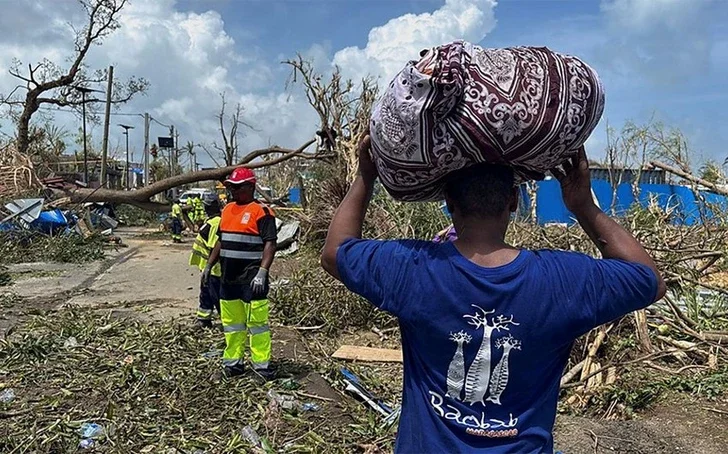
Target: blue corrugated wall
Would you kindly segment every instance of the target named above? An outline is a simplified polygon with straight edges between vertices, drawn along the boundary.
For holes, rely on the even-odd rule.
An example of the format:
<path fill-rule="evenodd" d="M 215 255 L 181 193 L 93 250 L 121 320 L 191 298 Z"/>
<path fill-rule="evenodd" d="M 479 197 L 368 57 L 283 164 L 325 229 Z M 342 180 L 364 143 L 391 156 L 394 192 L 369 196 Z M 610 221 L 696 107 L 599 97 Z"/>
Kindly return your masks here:
<path fill-rule="evenodd" d="M 712 210 L 714 208 L 724 212 L 728 211 L 728 198 L 708 191 L 699 191 L 700 197 L 707 203 L 697 200 L 693 191 L 690 187 L 664 184 L 640 184 L 639 199 L 635 200 L 630 184 L 622 184 L 617 187 L 615 209 L 615 215 L 623 215 L 637 201 L 645 207 L 653 197 L 661 208 L 673 210 L 673 222 L 678 224 L 693 225 L 700 222 L 704 218 L 713 218 Z M 574 222 L 572 214 L 567 210 L 562 201 L 559 182 L 554 179 L 537 182 L 537 201 L 536 212 L 539 224 L 556 223 L 570 223 Z M 611 209 L 613 200 L 613 191 L 609 182 L 602 180 L 592 180 L 592 187 L 595 195 L 602 209 L 607 212 Z M 521 186 L 521 214 L 527 216 L 530 212 L 530 201 L 525 186 Z"/>

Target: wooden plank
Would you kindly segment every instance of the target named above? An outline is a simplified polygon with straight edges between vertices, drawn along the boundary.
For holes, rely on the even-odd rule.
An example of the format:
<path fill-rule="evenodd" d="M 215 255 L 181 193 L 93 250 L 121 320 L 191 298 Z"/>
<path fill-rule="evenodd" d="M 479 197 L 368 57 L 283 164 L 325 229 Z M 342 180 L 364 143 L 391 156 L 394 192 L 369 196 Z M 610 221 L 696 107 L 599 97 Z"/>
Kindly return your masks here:
<path fill-rule="evenodd" d="M 354 345 L 343 345 L 331 356 L 334 358 L 356 361 L 373 362 L 403 362 L 402 350 L 377 348 L 353 346 Z"/>

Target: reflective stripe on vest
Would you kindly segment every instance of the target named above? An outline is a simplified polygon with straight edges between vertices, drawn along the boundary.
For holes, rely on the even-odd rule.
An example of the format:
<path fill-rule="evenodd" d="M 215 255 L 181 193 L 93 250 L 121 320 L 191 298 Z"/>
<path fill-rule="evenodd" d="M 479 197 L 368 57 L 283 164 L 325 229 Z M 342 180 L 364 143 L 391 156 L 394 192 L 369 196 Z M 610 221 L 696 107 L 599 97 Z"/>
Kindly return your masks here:
<path fill-rule="evenodd" d="M 263 251 L 240 251 L 225 249 L 221 249 L 220 253 L 220 257 L 245 260 L 262 260 L 263 255 Z"/>
<path fill-rule="evenodd" d="M 210 255 L 217 241 L 217 230 L 219 225 L 220 219 L 219 217 L 214 217 L 207 220 L 206 222 L 210 227 L 206 238 L 201 235 L 203 234 L 198 234 L 192 248 L 192 252 L 190 256 L 189 263 L 192 266 L 196 266 L 202 271 L 206 266 Z M 221 270 L 220 265 L 218 262 L 213 268 L 211 272 L 212 276 L 221 277 Z"/>
<path fill-rule="evenodd" d="M 221 236 L 221 241 L 227 241 L 240 243 L 255 244 L 263 244 L 263 241 L 261 237 L 256 235 L 250 235 L 235 233 L 230 233 L 222 232 L 220 238 Z"/>
<path fill-rule="evenodd" d="M 223 211 L 219 228 L 221 245 L 220 256 L 227 260 L 236 260 L 254 262 L 259 262 L 263 259 L 264 242 L 260 235 L 257 222 L 265 216 L 272 216 L 272 211 L 267 207 L 255 201 L 245 205 L 239 205 L 235 203 L 228 204 Z"/>

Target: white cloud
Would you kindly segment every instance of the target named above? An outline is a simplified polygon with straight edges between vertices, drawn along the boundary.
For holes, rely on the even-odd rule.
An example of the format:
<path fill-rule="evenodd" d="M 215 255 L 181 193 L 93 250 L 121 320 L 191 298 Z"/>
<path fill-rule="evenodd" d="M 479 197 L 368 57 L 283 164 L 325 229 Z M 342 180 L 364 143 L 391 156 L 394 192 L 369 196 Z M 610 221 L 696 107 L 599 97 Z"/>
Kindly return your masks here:
<path fill-rule="evenodd" d="M 495 26 L 494 8 L 498 3 L 494 0 L 447 0 L 441 8 L 431 13 L 407 14 L 391 20 L 384 25 L 372 29 L 369 34 L 366 48 L 350 47 L 337 51 L 332 61 L 341 67 L 345 75 L 355 79 L 367 74 L 381 77 L 386 83 L 403 68 L 407 61 L 417 59 L 420 51 L 424 49 L 459 39 L 479 43 Z"/>
<path fill-rule="evenodd" d="M 114 64 L 116 79 L 124 79 L 134 75 L 144 77 L 152 83 L 146 96 L 139 96 L 120 109 L 125 112 L 148 112 L 162 123 L 173 124 L 180 133 L 181 143 L 191 140 L 199 144 L 220 141 L 216 116 L 220 107 L 219 93 L 225 91 L 230 111 L 238 101 L 244 106 L 244 119 L 256 129 L 244 130 L 240 142 L 243 152 L 273 144 L 294 148 L 312 137 L 317 125 L 317 117 L 298 88 L 287 91 L 283 85 L 285 69 L 279 66 L 280 58 L 267 56 L 254 42 L 238 42 L 226 32 L 226 23 L 219 13 L 212 10 L 200 13 L 179 11 L 175 0 L 131 1 L 120 16 L 122 27 L 106 39 L 102 46 L 93 46 L 86 61 L 92 70 Z M 314 57 L 317 70 L 327 72 L 333 63 L 341 66 L 346 76 L 356 79 L 367 73 L 388 80 L 410 59 L 416 58 L 421 49 L 457 39 L 479 42 L 495 26 L 494 11 L 496 0 L 445 0 L 444 5 L 431 13 L 403 15 L 372 29 L 365 48 L 350 47 L 335 52 L 331 43 L 310 44 L 305 56 Z M 0 39 L 0 67 L 8 67 L 13 56 L 27 63 L 47 57 L 64 64 L 73 47 L 73 35 L 67 23 L 83 24 L 83 12 L 77 3 L 48 0 L 27 0 L 8 3 L 0 20 L 3 35 Z M 115 124 L 122 122 L 137 127 L 130 134 L 130 145 L 140 157 L 143 126 L 141 117 L 113 117 L 110 145 L 123 143 L 121 131 Z M 57 114 L 57 121 L 72 133 L 76 132 L 80 122 L 70 114 Z M 7 93 L 16 83 L 6 72 L 0 72 L 0 92 Z M 167 129 L 153 123 L 150 133 L 151 139 L 167 134 Z M 101 127 L 93 127 L 94 141 L 101 139 Z M 209 166 L 211 161 L 198 152 L 198 160 Z"/>

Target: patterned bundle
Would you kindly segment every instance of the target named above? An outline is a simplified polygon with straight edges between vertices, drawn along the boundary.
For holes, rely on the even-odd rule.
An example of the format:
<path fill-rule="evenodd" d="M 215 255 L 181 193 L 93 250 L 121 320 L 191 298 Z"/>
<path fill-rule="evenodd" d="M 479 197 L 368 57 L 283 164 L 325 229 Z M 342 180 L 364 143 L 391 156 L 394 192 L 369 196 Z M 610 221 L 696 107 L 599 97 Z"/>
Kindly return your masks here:
<path fill-rule="evenodd" d="M 545 172 L 561 164 L 574 155 L 596 126 L 603 112 L 604 92 L 596 72 L 576 57 L 559 54 L 546 48 L 526 47 L 487 49 L 465 42 L 457 41 L 423 52 L 421 60 L 409 62 L 390 84 L 374 108 L 370 124 L 372 154 L 384 186 L 394 198 L 406 201 L 442 200 L 443 178 L 453 171 L 482 162 L 500 163 L 512 166 L 520 180 L 543 179 Z"/>

